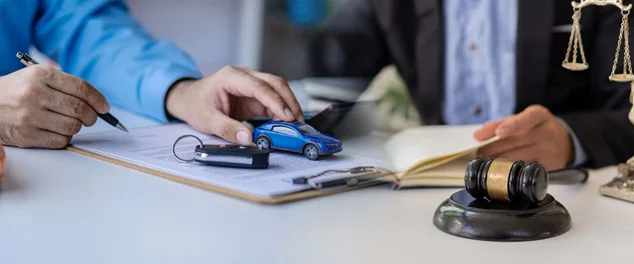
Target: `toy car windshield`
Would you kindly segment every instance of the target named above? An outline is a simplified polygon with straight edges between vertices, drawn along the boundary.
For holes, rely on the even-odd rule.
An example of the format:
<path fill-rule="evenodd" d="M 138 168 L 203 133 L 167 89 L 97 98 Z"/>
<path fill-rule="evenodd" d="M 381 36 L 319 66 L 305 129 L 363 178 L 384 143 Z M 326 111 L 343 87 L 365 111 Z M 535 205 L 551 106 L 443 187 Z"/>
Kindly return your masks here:
<path fill-rule="evenodd" d="M 309 125 L 303 125 L 296 127 L 306 135 L 316 135 L 320 133 L 315 129 Z"/>

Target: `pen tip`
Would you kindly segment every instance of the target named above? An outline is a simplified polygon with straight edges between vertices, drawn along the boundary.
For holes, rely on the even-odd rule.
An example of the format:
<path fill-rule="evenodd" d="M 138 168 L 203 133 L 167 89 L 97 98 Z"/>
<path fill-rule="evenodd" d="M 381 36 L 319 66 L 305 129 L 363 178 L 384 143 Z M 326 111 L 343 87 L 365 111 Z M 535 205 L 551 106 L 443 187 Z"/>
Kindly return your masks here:
<path fill-rule="evenodd" d="M 122 131 L 128 133 L 130 132 L 124 127 L 126 126 L 124 126 L 120 123 L 118 124 L 117 124 L 116 128 L 117 128 Z"/>

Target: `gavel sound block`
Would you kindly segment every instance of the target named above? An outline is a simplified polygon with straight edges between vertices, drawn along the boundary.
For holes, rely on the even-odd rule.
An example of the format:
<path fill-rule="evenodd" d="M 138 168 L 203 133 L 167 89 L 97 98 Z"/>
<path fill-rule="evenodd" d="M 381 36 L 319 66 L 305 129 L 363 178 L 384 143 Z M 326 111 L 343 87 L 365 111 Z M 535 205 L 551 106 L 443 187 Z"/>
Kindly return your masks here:
<path fill-rule="evenodd" d="M 501 159 L 490 159 L 479 157 L 468 163 L 465 173 L 465 189 L 455 193 L 437 208 L 433 220 L 436 227 L 445 232 L 456 236 L 480 240 L 497 241 L 525 241 L 543 239 L 558 236 L 568 231 L 571 227 L 571 216 L 564 206 L 554 199 L 547 191 L 549 177 L 548 173 L 542 165 L 536 162 L 526 164 L 522 161 L 512 161 Z"/>

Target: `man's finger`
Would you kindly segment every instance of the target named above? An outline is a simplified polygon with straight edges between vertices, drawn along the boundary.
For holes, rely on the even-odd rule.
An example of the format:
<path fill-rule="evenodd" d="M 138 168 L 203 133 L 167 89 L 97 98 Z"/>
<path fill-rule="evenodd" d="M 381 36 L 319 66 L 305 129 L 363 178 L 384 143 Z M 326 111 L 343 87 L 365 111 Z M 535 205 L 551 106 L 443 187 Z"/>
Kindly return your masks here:
<path fill-rule="evenodd" d="M 250 74 L 267 82 L 284 100 L 299 122 L 305 122 L 303 115 L 300 105 L 292 91 L 289 86 L 287 81 L 282 78 L 272 74 L 265 73 L 259 72 L 249 68 L 245 67 L 241 67 L 240 69 Z"/>
<path fill-rule="evenodd" d="M 483 127 L 478 130 L 474 133 L 474 138 L 479 141 L 483 141 L 491 138 L 495 136 L 495 131 L 500 124 L 504 122 L 505 119 L 499 119 L 501 120 L 490 121 L 486 122 L 483 126 Z"/>
<path fill-rule="evenodd" d="M 523 147 L 514 149 L 500 154 L 495 157 L 511 160 L 521 160 L 527 163 L 532 161 L 536 161 L 540 155 L 537 145 L 530 145 Z"/>
<path fill-rule="evenodd" d="M 59 134 L 65 136 L 72 136 L 76 134 L 80 131 L 82 127 L 82 123 L 80 120 L 56 113 L 48 111 L 42 111 L 36 119 L 37 124 L 39 128 L 45 130 Z"/>
<path fill-rule="evenodd" d="M 247 126 L 240 122 L 231 118 L 220 112 L 218 112 L 210 118 L 209 130 L 214 134 L 226 140 L 243 145 L 250 145 L 252 142 L 252 132 Z"/>
<path fill-rule="evenodd" d="M 67 136 L 63 135 L 53 132 L 45 130 L 40 130 L 37 135 L 37 138 L 35 138 L 33 143 L 33 147 L 38 147 L 56 149 L 61 149 L 67 146 L 72 138 L 71 136 Z"/>
<path fill-rule="evenodd" d="M 230 83 L 233 85 L 223 85 L 224 89 L 228 92 L 235 95 L 246 97 L 251 97 L 256 99 L 265 106 L 270 109 L 277 116 L 283 118 L 284 121 L 292 121 L 297 118 L 287 105 L 283 98 L 265 81 L 255 77 L 243 71 L 230 67 L 226 67 L 216 73 L 221 75 L 224 83 Z"/>
<path fill-rule="evenodd" d="M 88 103 L 82 100 L 67 94 L 60 92 L 56 90 L 50 90 L 50 94 L 47 99 L 45 103 L 44 101 L 44 106 L 51 111 L 69 117 L 78 119 L 86 126 L 90 126 L 94 125 L 97 120 L 98 116 L 94 109 L 90 107 Z"/>
<path fill-rule="evenodd" d="M 498 157 L 503 154 L 512 151 L 516 149 L 520 149 L 537 144 L 534 138 L 527 135 L 526 133 L 522 135 L 501 139 L 498 141 L 490 144 L 478 150 L 478 155 L 489 157 Z"/>
<path fill-rule="evenodd" d="M 541 124 L 549 119 L 552 115 L 547 109 L 542 106 L 535 105 L 527 108 L 523 111 L 516 115 L 511 117 L 501 124 L 500 124 L 496 130 L 496 135 L 502 138 L 518 135 L 535 127 Z"/>
<path fill-rule="evenodd" d="M 49 86 L 54 89 L 82 100 L 86 102 L 97 112 L 103 114 L 110 111 L 110 106 L 103 95 L 95 88 L 83 79 L 71 75 L 54 69 L 48 69 L 49 73 L 45 79 L 45 83 Z"/>
<path fill-rule="evenodd" d="M 565 167 L 558 164 L 557 163 L 554 158 L 549 156 L 545 156 L 543 152 L 538 145 L 532 145 L 523 148 L 519 148 L 502 154 L 498 157 L 510 160 L 521 160 L 527 163 L 535 161 L 540 162 L 544 166 L 547 171 L 551 171 L 561 169 Z"/>

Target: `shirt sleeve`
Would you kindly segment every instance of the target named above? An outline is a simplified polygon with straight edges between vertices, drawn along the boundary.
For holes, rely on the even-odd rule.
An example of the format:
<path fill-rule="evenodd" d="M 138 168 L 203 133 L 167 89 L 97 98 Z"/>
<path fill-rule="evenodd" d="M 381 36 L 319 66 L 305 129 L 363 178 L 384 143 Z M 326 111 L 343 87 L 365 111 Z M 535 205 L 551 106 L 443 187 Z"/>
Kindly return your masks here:
<path fill-rule="evenodd" d="M 580 142 L 580 141 L 574 132 L 571 128 L 563 119 L 559 118 L 557 118 L 566 128 L 568 132 L 571 137 L 575 151 L 575 157 L 571 165 L 569 166 L 575 168 L 580 167 L 585 164 L 588 160 L 588 155 L 583 147 Z"/>
<path fill-rule="evenodd" d="M 42 52 L 58 63 L 64 71 L 83 78 L 102 92 L 111 104 L 135 113 L 144 115 L 159 121 L 168 122 L 165 107 L 166 93 L 173 83 L 184 78 L 202 78 L 192 58 L 169 41 L 155 39 L 147 32 L 129 15 L 127 7 L 121 0 L 43 0 L 39 16 L 34 23 L 34 45 Z"/>

